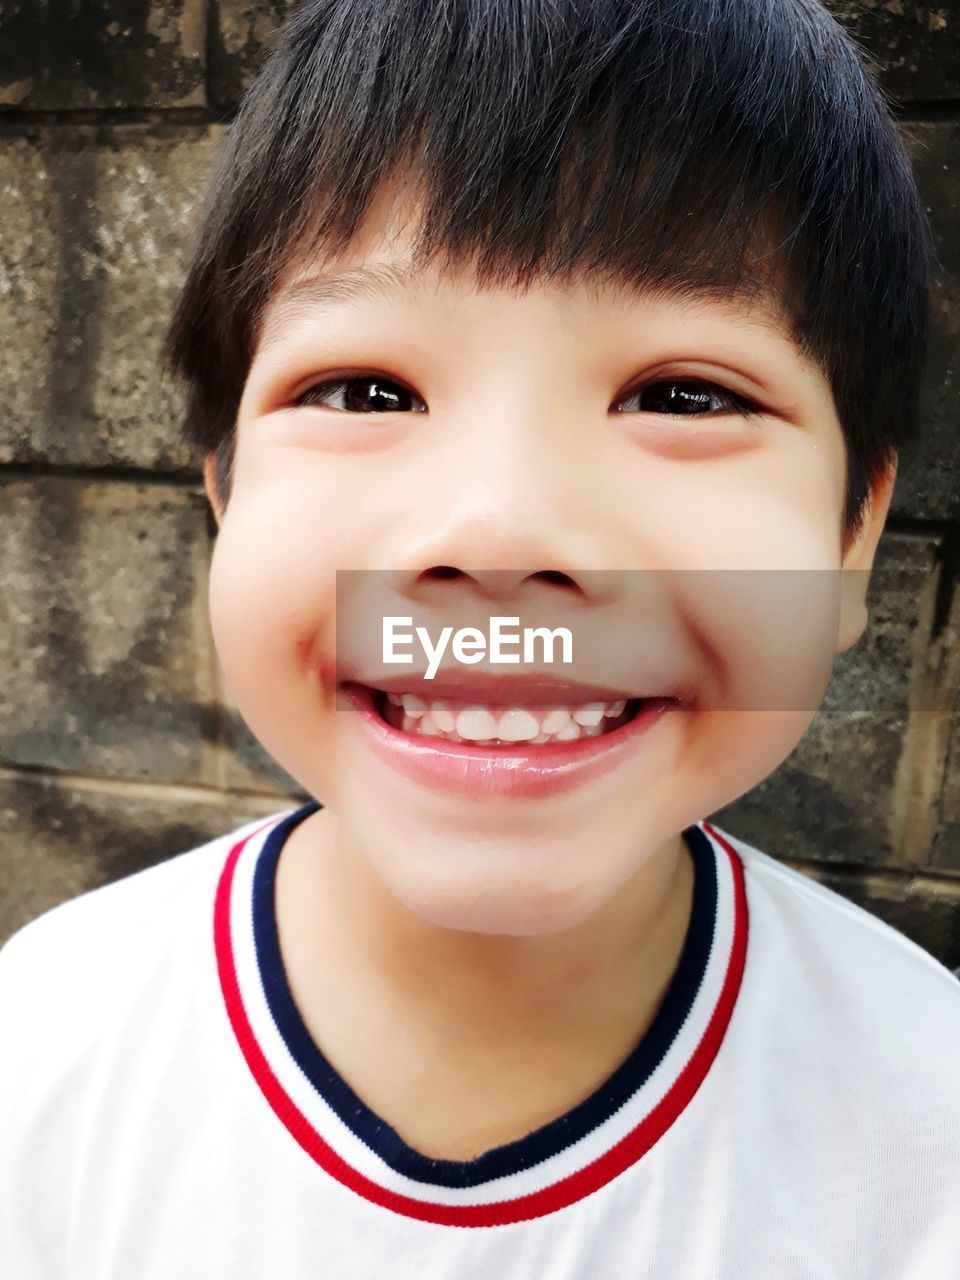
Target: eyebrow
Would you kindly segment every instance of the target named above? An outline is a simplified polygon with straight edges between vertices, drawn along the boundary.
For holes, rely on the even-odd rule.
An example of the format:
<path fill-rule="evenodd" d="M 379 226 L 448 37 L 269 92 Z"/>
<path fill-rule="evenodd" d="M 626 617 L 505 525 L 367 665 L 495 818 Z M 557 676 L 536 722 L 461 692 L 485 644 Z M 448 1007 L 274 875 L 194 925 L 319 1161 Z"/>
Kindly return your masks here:
<path fill-rule="evenodd" d="M 284 289 L 270 305 L 268 317 L 262 329 L 260 347 L 266 349 L 278 340 L 283 329 L 308 312 L 328 311 L 336 307 L 354 305 L 360 301 L 398 296 L 423 281 L 422 277 L 407 265 L 384 263 L 348 269 L 340 272 L 319 273 L 295 282 Z"/>
<path fill-rule="evenodd" d="M 400 297 L 403 293 L 423 285 L 423 276 L 407 263 L 374 263 L 337 272 L 320 272 L 296 281 L 286 287 L 270 302 L 259 338 L 259 350 L 263 352 L 278 342 L 286 328 L 305 315 L 353 305 L 363 301 Z M 782 338 L 786 336 L 782 321 L 773 314 L 767 316 L 759 309 L 752 318 L 741 322 L 745 329 L 760 328 Z M 691 301 L 691 291 L 679 284 L 673 285 L 668 280 L 647 291 L 648 296 L 664 296 L 687 302 Z M 732 289 L 728 296 L 732 303 L 739 297 L 750 297 L 748 291 Z M 717 301 L 716 293 L 706 288 L 697 292 L 704 300 Z M 635 291 L 635 297 L 642 297 L 644 291 Z"/>

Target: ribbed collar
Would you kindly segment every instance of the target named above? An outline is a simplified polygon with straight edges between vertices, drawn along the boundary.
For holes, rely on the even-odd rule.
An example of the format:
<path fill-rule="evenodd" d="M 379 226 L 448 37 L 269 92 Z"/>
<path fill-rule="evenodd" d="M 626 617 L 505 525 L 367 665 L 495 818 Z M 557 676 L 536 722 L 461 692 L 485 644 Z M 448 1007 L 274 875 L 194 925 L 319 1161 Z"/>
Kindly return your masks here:
<path fill-rule="evenodd" d="M 221 985 L 232 1029 L 249 1067 L 273 1111 L 304 1150 L 325 1172 L 372 1202 L 419 1220 L 462 1226 L 495 1226 L 548 1214 L 591 1194 L 637 1161 L 660 1139 L 696 1093 L 719 1049 L 740 987 L 746 954 L 747 907 L 741 859 L 729 842 L 704 821 L 683 831 L 695 865 L 692 911 L 679 963 L 654 1020 L 630 1055 L 593 1093 L 562 1116 L 469 1162 L 429 1158 L 410 1147 L 354 1093 L 312 1040 L 292 996 L 282 962 L 274 904 L 276 872 L 283 844 L 294 827 L 321 807 L 314 800 L 270 820 L 232 846 L 220 876 L 214 915 L 214 938 Z M 377 1049 L 389 1062 L 389 1045 Z"/>

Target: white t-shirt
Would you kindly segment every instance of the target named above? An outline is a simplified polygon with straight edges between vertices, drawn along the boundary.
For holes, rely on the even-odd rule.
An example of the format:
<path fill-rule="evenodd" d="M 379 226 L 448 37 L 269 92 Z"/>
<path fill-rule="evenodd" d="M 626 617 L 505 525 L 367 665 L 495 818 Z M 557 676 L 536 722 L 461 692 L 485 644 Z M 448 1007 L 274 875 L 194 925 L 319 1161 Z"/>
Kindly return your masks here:
<path fill-rule="evenodd" d="M 62 904 L 19 930 L 0 952 L 0 1274 L 12 1280 L 700 1280 L 956 1280 L 960 1273 L 960 982 L 907 938 L 831 891 L 704 821 L 685 832 L 695 864 L 693 911 L 679 967 L 653 1023 L 631 1055 L 592 1095 L 561 1117 L 472 1161 L 434 1160 L 417 1153 L 372 1113 L 325 1059 L 300 1019 L 282 968 L 273 905 L 274 875 L 284 837 L 318 805 L 310 801 Z M 387 1073 L 390 1043 L 370 1046 Z"/>

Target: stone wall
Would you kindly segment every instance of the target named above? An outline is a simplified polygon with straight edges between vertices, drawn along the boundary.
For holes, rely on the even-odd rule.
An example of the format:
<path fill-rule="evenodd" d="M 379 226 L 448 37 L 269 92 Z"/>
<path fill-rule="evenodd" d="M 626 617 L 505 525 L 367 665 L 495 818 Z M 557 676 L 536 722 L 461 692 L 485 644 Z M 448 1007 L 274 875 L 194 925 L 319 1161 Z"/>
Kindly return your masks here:
<path fill-rule="evenodd" d="M 213 534 L 196 460 L 177 442 L 181 395 L 158 375 L 157 346 L 185 264 L 195 207 L 226 125 L 290 2 L 270 0 L 0 0 L 0 734 L 0 939 L 56 903 L 303 798 L 298 789 L 252 742 L 223 687 L 206 617 L 206 575 Z M 960 591 L 954 591 L 960 553 L 960 5 L 834 1 L 832 8 L 862 44 L 894 102 L 937 233 L 942 267 L 935 284 L 935 330 L 925 384 L 923 441 L 905 457 L 875 579 L 871 628 L 863 642 L 840 660 L 824 708 L 794 754 L 764 785 L 713 817 L 718 823 L 825 882 L 887 919 L 951 966 L 960 965 Z"/>

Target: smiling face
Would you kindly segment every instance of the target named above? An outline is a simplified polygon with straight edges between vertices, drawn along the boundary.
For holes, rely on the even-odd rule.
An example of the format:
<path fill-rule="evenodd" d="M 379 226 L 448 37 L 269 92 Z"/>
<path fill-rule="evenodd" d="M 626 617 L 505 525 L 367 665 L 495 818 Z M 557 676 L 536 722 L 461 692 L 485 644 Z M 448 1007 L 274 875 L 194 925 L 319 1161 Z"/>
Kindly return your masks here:
<path fill-rule="evenodd" d="M 855 642 L 865 625 L 865 584 L 892 491 L 892 471 L 876 486 L 871 514 L 855 543 L 842 546 L 845 449 L 829 385 L 818 368 L 804 361 L 772 313 L 708 299 L 632 295 L 596 284 L 479 289 L 469 273 L 409 273 L 405 224 L 390 220 L 337 261 L 305 265 L 283 281 L 267 309 L 238 414 L 233 484 L 226 512 L 220 511 L 209 458 L 206 486 L 221 521 L 211 569 L 211 622 L 225 676 L 246 723 L 271 755 L 335 816 L 342 836 L 396 898 L 423 919 L 455 929 L 516 935 L 555 932 L 589 917 L 685 828 L 762 781 L 791 752 L 814 716 L 836 652 Z M 488 669 L 465 668 L 480 685 L 448 693 L 424 736 L 422 719 L 368 690 L 388 687 L 382 671 L 337 637 L 337 570 L 379 572 L 394 615 L 426 610 L 439 619 L 572 610 L 598 641 L 589 651 L 605 669 L 576 671 L 590 689 L 512 691 Z M 683 703 L 608 705 L 682 690 Z M 339 698 L 334 665 L 353 681 Z M 392 689 L 425 690 L 392 674 Z"/>

